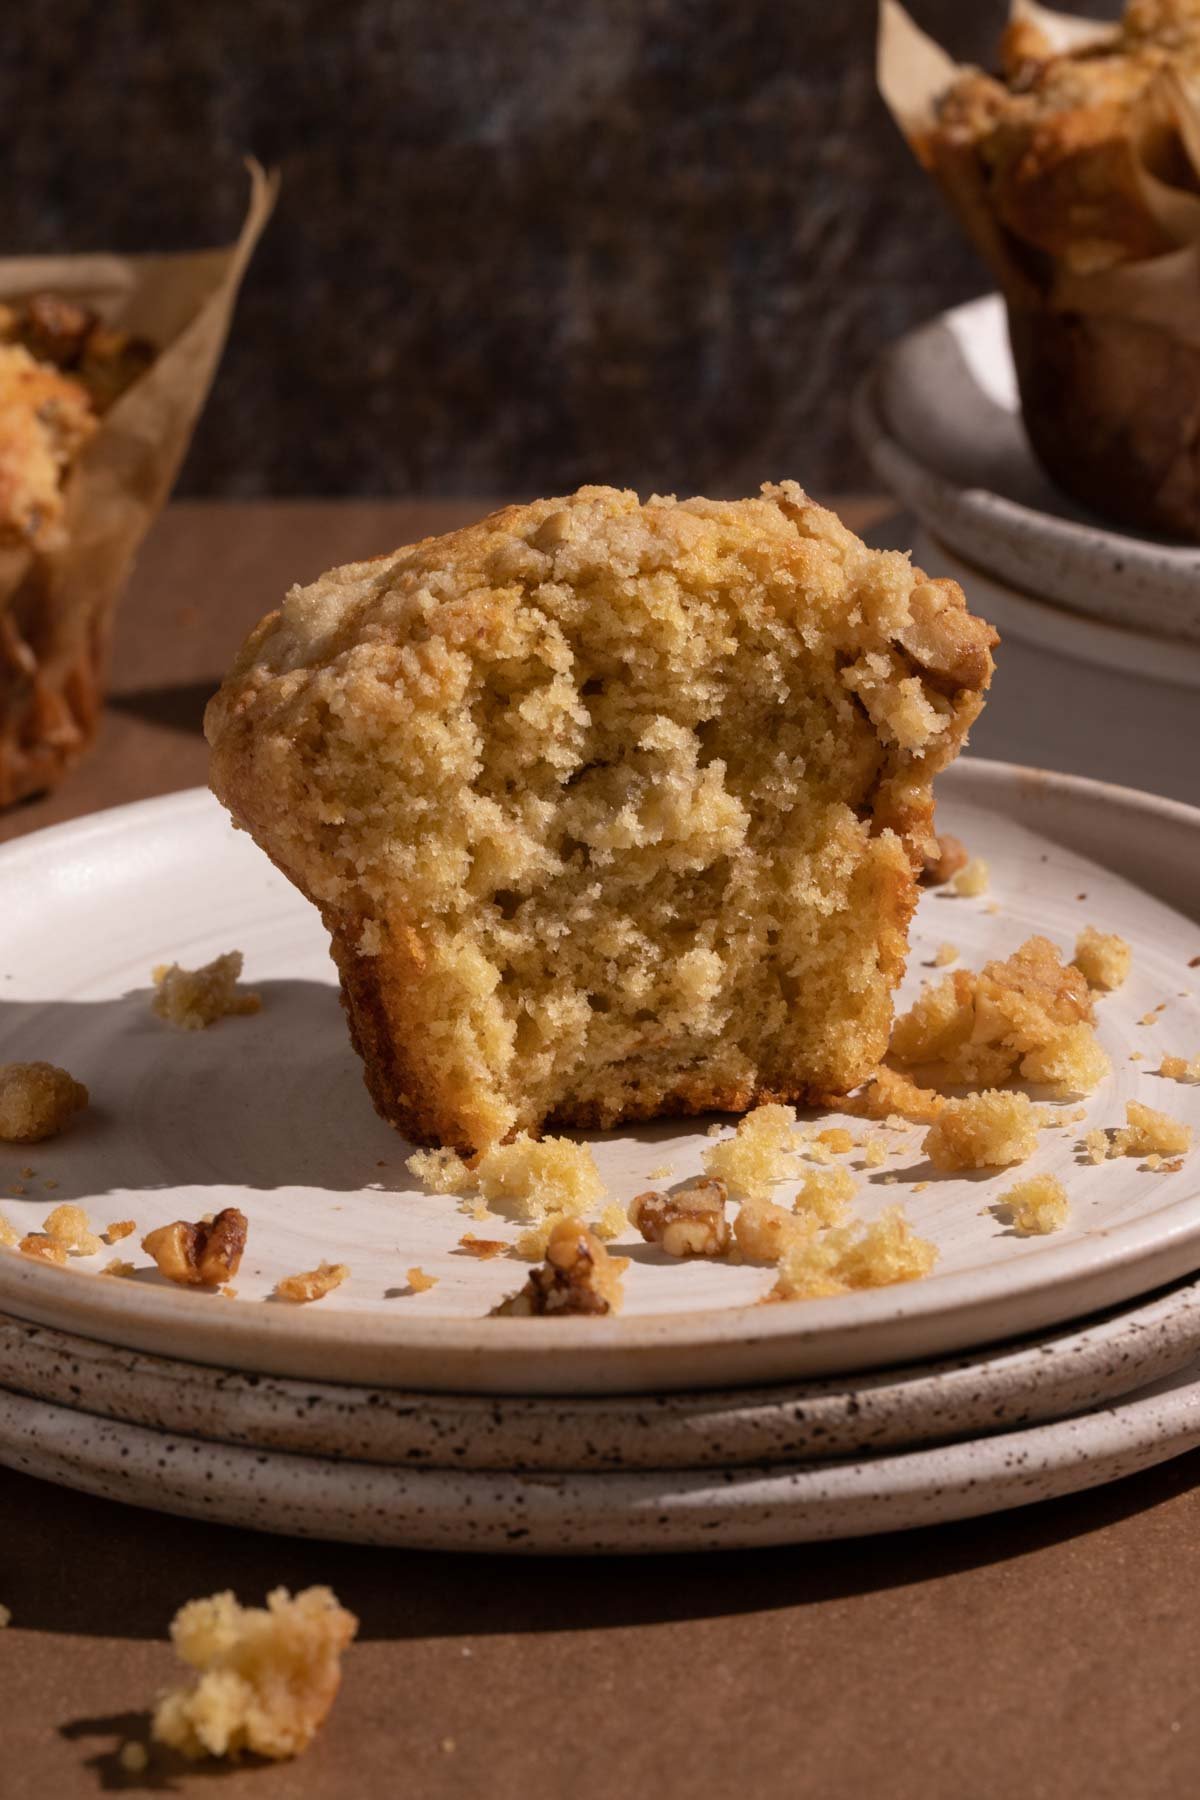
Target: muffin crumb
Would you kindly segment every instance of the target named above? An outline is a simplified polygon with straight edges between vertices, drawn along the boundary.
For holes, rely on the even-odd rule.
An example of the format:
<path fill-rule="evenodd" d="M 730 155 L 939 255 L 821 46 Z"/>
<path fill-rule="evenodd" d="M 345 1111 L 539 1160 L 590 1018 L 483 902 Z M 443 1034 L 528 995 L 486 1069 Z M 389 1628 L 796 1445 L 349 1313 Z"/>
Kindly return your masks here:
<path fill-rule="evenodd" d="M 241 1607 L 231 1591 L 191 1601 L 180 1609 L 171 1624 L 171 1638 L 179 1658 L 199 1673 L 190 1686 L 168 1693 L 157 1705 L 151 1726 L 154 1739 L 190 1758 L 235 1757 L 246 1751 L 272 1759 L 288 1758 L 306 1750 L 331 1708 L 341 1680 L 340 1657 L 357 1633 L 358 1622 L 326 1587 L 312 1587 L 292 1597 L 285 1587 L 269 1593 L 266 1608 Z"/>
<path fill-rule="evenodd" d="M 417 1265 L 408 1269 L 406 1273 L 407 1283 L 414 1293 L 426 1292 L 436 1286 L 439 1278 L 428 1274 Z"/>
<path fill-rule="evenodd" d="M 91 1231 L 90 1220 L 85 1210 L 78 1205 L 63 1203 L 53 1209 L 43 1222 L 43 1228 L 47 1236 L 61 1245 L 70 1256 L 86 1256 L 94 1254 L 101 1249 L 101 1239 Z"/>
<path fill-rule="evenodd" d="M 755 1108 L 740 1120 L 733 1136 L 719 1142 L 702 1153 L 703 1168 L 709 1176 L 724 1183 L 727 1189 L 738 1197 L 753 1200 L 768 1200 L 773 1187 L 795 1171 L 795 1159 L 803 1144 L 803 1134 L 797 1129 L 795 1109 L 791 1105 L 767 1104 Z"/>
<path fill-rule="evenodd" d="M 989 866 L 985 860 L 974 856 L 953 878 L 951 884 L 956 894 L 961 897 L 977 897 L 988 891 L 990 876 Z"/>
<path fill-rule="evenodd" d="M 106 1241 L 112 1244 L 132 1234 L 136 1229 L 136 1222 L 132 1220 L 117 1220 L 109 1223 L 103 1234 Z"/>
<path fill-rule="evenodd" d="M 1069 1217 L 1069 1202 L 1063 1183 L 1051 1173 L 1033 1176 L 1016 1184 L 1002 1195 L 993 1210 L 1006 1215 L 1015 1231 L 1022 1236 L 1047 1234 L 1065 1227 Z"/>
<path fill-rule="evenodd" d="M 73 1114 L 87 1106 L 89 1099 L 88 1089 L 63 1069 L 45 1062 L 0 1064 L 0 1141 L 24 1143 L 42 1141 L 61 1132 Z"/>
<path fill-rule="evenodd" d="M 152 998 L 152 1009 L 158 1017 L 177 1028 L 188 1030 L 205 1029 L 223 1018 L 255 1014 L 261 1010 L 261 995 L 238 988 L 243 966 L 243 954 L 236 950 L 221 955 L 202 967 L 189 971 L 176 964 L 158 966 L 153 971 L 154 992 Z"/>

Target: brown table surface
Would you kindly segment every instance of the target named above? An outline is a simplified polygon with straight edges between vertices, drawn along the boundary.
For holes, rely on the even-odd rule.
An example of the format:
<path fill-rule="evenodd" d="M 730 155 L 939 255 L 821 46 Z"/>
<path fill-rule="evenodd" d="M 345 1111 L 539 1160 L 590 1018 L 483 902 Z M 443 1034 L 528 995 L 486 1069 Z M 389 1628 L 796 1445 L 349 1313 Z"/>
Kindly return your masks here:
<path fill-rule="evenodd" d="M 174 1672 L 165 1626 L 182 1600 L 230 1586 L 247 1600 L 278 1584 L 330 1583 L 363 1622 L 333 1715 L 311 1752 L 295 1763 L 222 1773 L 222 1795 L 337 1796 L 575 1796 L 888 1796 L 888 1800 L 1193 1795 L 1200 1784 L 1197 1631 L 1200 1452 L 1106 1489 L 976 1522 L 849 1543 L 760 1552 L 612 1560 L 522 1560 L 379 1551 L 256 1535 L 108 1504 L 0 1470 L 0 1594 L 14 1621 L 0 1636 L 0 1794 L 7 1800 L 57 1800 L 113 1788 L 202 1794 L 214 1771 L 156 1765 L 139 1781 L 116 1774 L 115 1747 L 146 1729 L 146 1707 Z M 117 631 L 112 702 L 96 752 L 56 795 L 0 819 L 0 838 L 204 779 L 201 706 L 246 629 L 296 580 L 477 514 L 471 503 L 272 503 L 174 505 L 146 546 Z M 882 508 L 860 501 L 842 508 L 860 527 Z"/>

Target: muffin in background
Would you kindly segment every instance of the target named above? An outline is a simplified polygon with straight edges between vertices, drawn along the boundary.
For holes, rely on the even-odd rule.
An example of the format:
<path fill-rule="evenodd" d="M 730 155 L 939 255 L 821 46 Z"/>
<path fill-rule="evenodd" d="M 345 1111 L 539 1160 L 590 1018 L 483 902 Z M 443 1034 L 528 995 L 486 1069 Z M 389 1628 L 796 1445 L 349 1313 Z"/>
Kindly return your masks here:
<path fill-rule="evenodd" d="M 121 258 L 91 255 L 0 260 L 0 808 L 53 788 L 86 751 L 95 735 L 103 704 L 112 617 L 137 549 L 169 493 L 216 369 L 241 277 L 273 204 L 276 183 L 254 164 L 250 209 L 238 241 L 226 251 Z"/>
<path fill-rule="evenodd" d="M 914 26 L 896 0 L 882 0 L 879 53 L 880 88 L 908 141 L 994 273 L 1006 300 L 1024 422 L 1033 450 L 1059 488 L 1112 521 L 1154 534 L 1200 541 L 1200 311 L 1194 302 L 1200 275 L 1200 0 L 1130 0 L 1120 24 L 1086 22 L 1019 0 L 1001 44 L 999 75 L 957 65 Z"/>

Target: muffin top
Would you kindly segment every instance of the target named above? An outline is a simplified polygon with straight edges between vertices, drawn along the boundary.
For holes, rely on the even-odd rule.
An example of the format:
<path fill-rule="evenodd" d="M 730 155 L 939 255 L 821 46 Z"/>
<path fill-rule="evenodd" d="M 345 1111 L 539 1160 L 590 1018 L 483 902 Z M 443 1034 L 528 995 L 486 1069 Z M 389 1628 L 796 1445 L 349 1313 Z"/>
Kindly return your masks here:
<path fill-rule="evenodd" d="M 1200 184 L 1192 152 L 1200 148 L 1200 114 L 1193 115 L 1191 92 L 1200 82 L 1200 0 L 1130 0 L 1121 23 L 1081 33 L 1069 48 L 1058 47 L 1034 13 L 1015 17 L 1002 38 L 999 79 L 974 68 L 963 72 L 937 103 L 936 124 L 920 148 L 934 166 L 946 156 L 973 157 L 999 223 L 1025 245 L 1083 273 L 1166 252 L 1196 235 Z"/>

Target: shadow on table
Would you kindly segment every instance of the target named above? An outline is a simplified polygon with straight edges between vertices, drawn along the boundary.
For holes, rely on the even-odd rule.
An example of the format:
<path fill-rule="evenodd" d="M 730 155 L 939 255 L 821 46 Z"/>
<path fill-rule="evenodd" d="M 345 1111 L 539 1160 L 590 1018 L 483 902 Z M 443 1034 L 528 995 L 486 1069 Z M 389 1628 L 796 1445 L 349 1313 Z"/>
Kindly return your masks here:
<path fill-rule="evenodd" d="M 273 1586 L 330 1585 L 360 1619 L 362 1640 L 393 1640 L 606 1629 L 775 1611 L 920 1584 L 967 1570 L 1022 1558 L 1120 1524 L 1200 1486 L 1200 1450 L 1105 1487 L 989 1517 L 863 1539 L 758 1550 L 635 1557 L 510 1558 L 393 1550 L 277 1537 L 140 1510 L 63 1489 L 0 1469 L 0 1541 L 21 1551 L 5 1559 L 4 1596 L 17 1629 L 161 1641 L 175 1609 L 189 1598 L 228 1588 L 256 1602 Z M 70 1580 L 63 1579 L 65 1545 L 102 1546 L 94 1560 L 71 1553 Z"/>
<path fill-rule="evenodd" d="M 222 682 L 220 674 L 197 681 L 143 689 L 109 695 L 108 703 L 111 709 L 153 725 L 167 728 L 191 735 L 202 734 L 205 707 Z"/>

